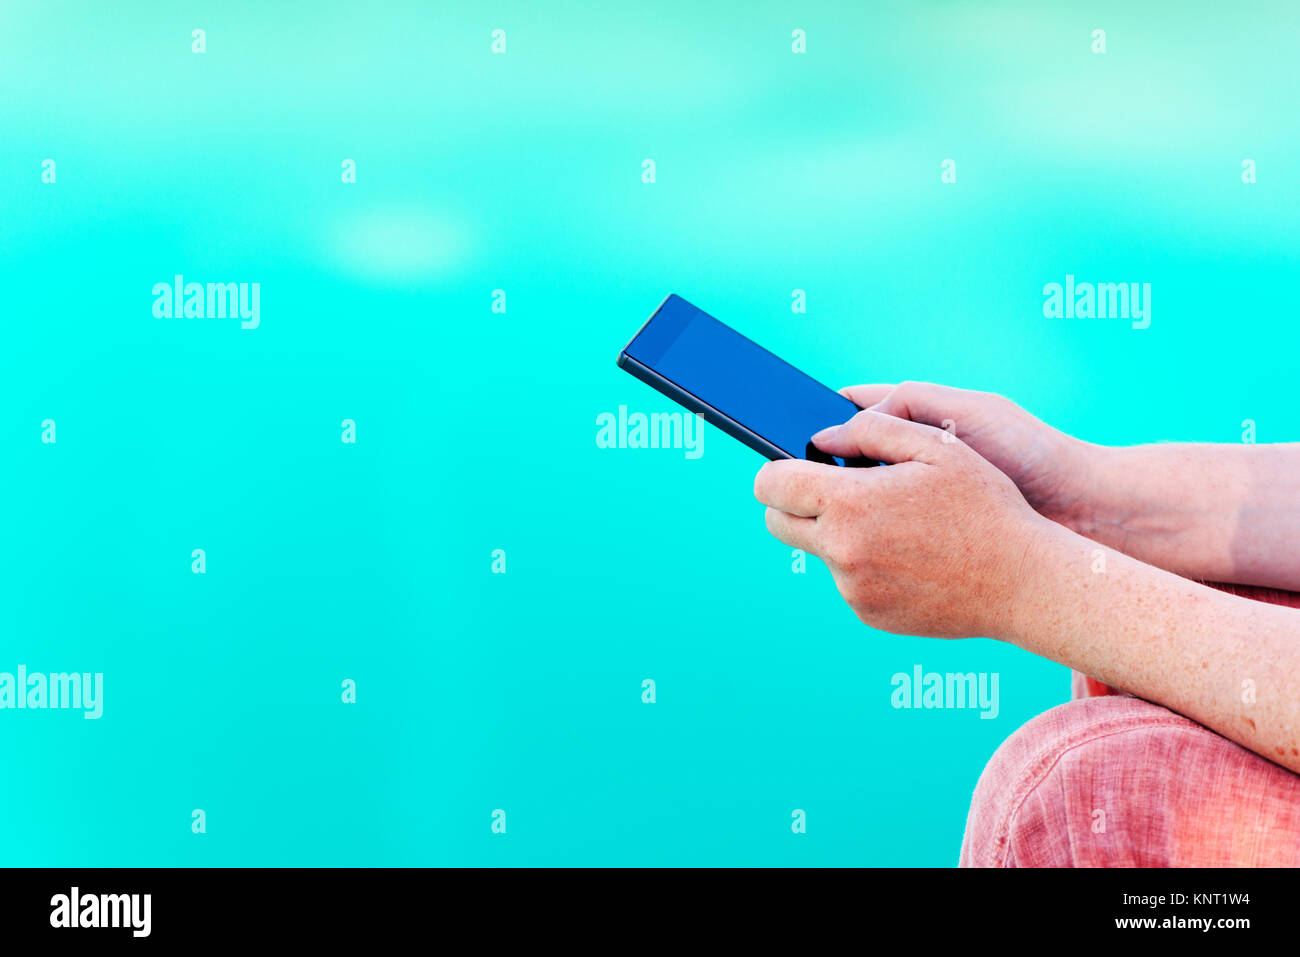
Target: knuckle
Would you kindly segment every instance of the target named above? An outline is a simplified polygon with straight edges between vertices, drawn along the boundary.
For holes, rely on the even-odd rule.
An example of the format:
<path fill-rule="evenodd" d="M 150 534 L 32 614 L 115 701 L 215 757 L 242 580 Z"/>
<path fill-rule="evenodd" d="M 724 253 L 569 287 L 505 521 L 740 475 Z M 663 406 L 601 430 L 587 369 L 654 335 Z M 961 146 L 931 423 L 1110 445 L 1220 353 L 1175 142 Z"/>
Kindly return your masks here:
<path fill-rule="evenodd" d="M 905 380 L 898 385 L 896 392 L 900 393 L 900 398 L 916 398 L 918 395 L 932 387 L 930 383 L 917 380 Z"/>
<path fill-rule="evenodd" d="M 853 541 L 841 533 L 834 533 L 826 544 L 826 554 L 828 559 L 845 573 L 852 574 L 861 568 L 861 556 Z"/>
<path fill-rule="evenodd" d="M 951 420 L 947 420 L 945 425 L 938 427 L 932 427 L 932 437 L 936 439 L 938 443 L 937 455 L 947 458 L 953 455 L 955 451 L 964 446 L 955 424 Z"/>
<path fill-rule="evenodd" d="M 855 414 L 849 425 L 849 434 L 852 439 L 859 440 L 867 438 L 872 434 L 877 420 L 874 413 L 869 410 L 864 410 Z"/>

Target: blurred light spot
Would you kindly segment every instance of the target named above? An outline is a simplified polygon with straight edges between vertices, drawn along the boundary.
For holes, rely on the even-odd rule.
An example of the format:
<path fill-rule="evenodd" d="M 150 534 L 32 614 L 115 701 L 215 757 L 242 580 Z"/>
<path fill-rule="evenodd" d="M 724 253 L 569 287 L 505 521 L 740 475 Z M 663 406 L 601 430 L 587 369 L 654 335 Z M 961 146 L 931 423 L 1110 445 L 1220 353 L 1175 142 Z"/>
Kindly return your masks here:
<path fill-rule="evenodd" d="M 335 245 L 337 257 L 348 271 L 367 277 L 388 280 L 435 280 L 447 273 L 463 252 L 461 234 L 453 225 L 429 212 L 417 210 L 378 210 L 365 212 L 339 224 Z"/>

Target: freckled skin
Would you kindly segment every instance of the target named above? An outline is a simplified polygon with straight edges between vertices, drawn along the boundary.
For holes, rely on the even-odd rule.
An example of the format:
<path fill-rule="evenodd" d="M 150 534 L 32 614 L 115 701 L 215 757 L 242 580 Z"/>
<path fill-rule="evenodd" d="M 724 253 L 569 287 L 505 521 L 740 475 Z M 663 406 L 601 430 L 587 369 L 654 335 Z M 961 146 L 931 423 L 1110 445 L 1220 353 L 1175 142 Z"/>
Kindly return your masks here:
<path fill-rule="evenodd" d="M 831 455 L 863 455 L 895 464 L 871 469 L 844 469 L 803 461 L 769 462 L 755 479 L 755 495 L 768 507 L 767 528 L 781 540 L 826 560 L 840 594 L 864 623 L 886 631 L 943 638 L 983 636 L 1004 640 L 1179 712 L 1300 773 L 1300 610 L 1251 600 L 1200 584 L 1195 579 L 1300 589 L 1300 446 L 1157 446 L 1115 450 L 1087 445 L 1057 432 L 1000 397 L 922 384 L 845 389 L 860 406 L 877 406 L 815 441 Z"/>

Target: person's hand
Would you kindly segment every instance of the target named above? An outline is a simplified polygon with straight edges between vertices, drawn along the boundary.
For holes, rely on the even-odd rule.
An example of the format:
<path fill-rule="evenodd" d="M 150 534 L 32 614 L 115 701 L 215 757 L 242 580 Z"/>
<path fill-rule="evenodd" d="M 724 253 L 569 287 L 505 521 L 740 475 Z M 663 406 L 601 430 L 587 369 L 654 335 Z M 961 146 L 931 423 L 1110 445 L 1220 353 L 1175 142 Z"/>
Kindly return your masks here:
<path fill-rule="evenodd" d="M 862 407 L 939 428 L 972 448 L 1013 480 L 1030 505 L 1046 517 L 1077 530 L 1090 517 L 1093 480 L 1089 471 L 1100 449 L 1055 430 L 1002 396 L 919 382 L 906 382 L 896 385 L 861 385 L 842 389 L 841 393 Z"/>
<path fill-rule="evenodd" d="M 756 476 L 755 496 L 767 506 L 767 528 L 783 543 L 819 555 L 828 565 L 841 594 L 864 623 L 889 632 L 935 637 L 1005 636 L 1036 547 L 1056 527 L 1032 510 L 1010 479 L 964 443 L 943 430 L 884 413 L 863 410 L 846 423 L 815 435 L 815 445 L 834 456 L 866 456 L 894 463 L 870 468 L 848 468 L 792 459 L 767 463 Z"/>

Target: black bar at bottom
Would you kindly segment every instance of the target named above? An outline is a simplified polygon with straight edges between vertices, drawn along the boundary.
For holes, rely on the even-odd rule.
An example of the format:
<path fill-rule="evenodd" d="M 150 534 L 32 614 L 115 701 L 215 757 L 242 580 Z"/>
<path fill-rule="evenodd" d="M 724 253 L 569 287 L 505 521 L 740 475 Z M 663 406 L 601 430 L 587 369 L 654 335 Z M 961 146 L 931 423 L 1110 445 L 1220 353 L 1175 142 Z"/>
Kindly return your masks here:
<path fill-rule="evenodd" d="M 862 943 L 902 936 L 927 945 L 997 940 L 1027 942 L 1026 934 L 1053 934 L 1044 941 L 1138 938 L 1146 944 L 1196 935 L 1230 946 L 1256 931 L 1283 933 L 1293 926 L 1298 874 L 1290 870 L 959 871 L 955 870 L 719 870 L 173 869 L 11 869 L 0 872 L 0 931 L 6 944 L 25 939 L 57 944 L 60 937 L 89 947 L 115 940 L 135 945 L 277 941 L 330 945 L 460 939 L 484 942 L 520 932 L 532 943 L 590 941 L 614 947 L 623 936 L 662 946 L 714 936 L 732 943 L 783 936 L 811 943 L 834 931 Z"/>

